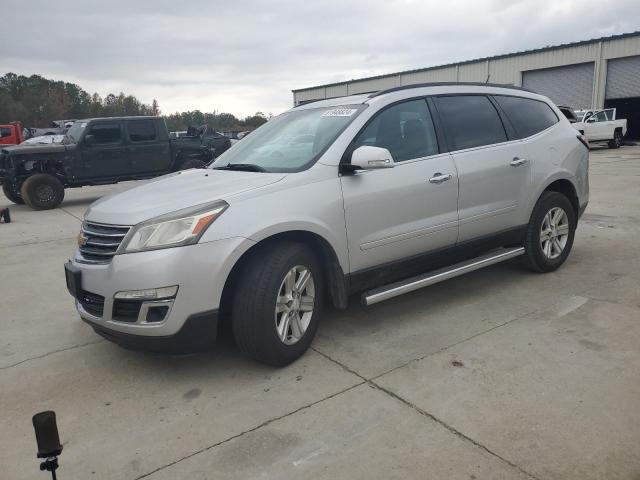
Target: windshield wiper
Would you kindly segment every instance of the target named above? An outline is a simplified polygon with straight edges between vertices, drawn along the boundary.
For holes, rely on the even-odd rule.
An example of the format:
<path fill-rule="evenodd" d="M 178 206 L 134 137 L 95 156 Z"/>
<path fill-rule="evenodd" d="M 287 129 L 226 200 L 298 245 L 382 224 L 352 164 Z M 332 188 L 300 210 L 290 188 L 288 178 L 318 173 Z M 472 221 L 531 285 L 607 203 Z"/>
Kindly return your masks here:
<path fill-rule="evenodd" d="M 229 164 L 219 167 L 213 168 L 216 170 L 233 170 L 240 171 L 259 172 L 263 173 L 268 171 L 262 167 L 258 165 L 252 164 L 238 163 L 236 164 Z"/>

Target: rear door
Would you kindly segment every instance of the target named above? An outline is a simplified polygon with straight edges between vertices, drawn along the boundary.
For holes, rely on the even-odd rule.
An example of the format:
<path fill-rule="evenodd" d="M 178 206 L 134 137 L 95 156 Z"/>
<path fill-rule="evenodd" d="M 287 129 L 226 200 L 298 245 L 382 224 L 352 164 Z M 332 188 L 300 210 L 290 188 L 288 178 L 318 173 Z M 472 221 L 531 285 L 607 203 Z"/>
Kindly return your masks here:
<path fill-rule="evenodd" d="M 151 119 L 140 119 L 138 120 L 128 120 L 125 124 L 128 146 L 128 154 L 131 174 L 143 176 L 147 174 L 151 174 L 168 171 L 171 159 L 169 140 L 164 138 L 164 131 L 158 121 Z"/>
<path fill-rule="evenodd" d="M 462 95 L 440 96 L 434 98 L 444 128 L 449 148 L 452 152 L 459 178 L 458 212 L 459 216 L 459 242 L 485 237 L 512 229 L 520 223 L 518 216 L 518 208 L 525 203 L 531 176 L 530 165 L 524 145 L 518 140 L 509 138 L 504 124 L 495 105 L 486 95 Z"/>
<path fill-rule="evenodd" d="M 75 176 L 80 179 L 99 178 L 116 178 L 127 175 L 130 171 L 122 124 L 120 120 L 101 120 L 93 122 L 89 125 L 84 137 L 85 141 L 79 146 L 80 154 L 77 158 L 78 164 L 74 171 Z M 89 134 L 93 139 L 91 144 L 86 143 L 86 139 Z"/>
<path fill-rule="evenodd" d="M 449 153 L 440 153 L 431 114 L 425 100 L 421 98 L 403 102 L 387 107 L 376 114 L 354 140 L 354 148 L 365 145 L 388 148 L 395 162 L 394 168 L 363 171 L 350 175 L 341 175 L 351 272 L 359 273 L 370 268 L 440 248 L 455 245 L 457 234 L 457 213 L 458 179 L 454 163 Z"/>

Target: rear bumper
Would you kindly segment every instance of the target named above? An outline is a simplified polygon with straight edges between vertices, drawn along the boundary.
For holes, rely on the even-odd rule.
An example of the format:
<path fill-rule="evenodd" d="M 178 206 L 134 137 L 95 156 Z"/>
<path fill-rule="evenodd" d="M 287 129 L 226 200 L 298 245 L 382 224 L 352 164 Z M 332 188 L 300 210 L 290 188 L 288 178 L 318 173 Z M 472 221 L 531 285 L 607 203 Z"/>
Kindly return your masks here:
<path fill-rule="evenodd" d="M 108 328 L 102 325 L 98 325 L 83 318 L 83 320 L 92 326 L 95 332 L 106 339 L 124 347 L 139 350 L 167 353 L 189 353 L 207 350 L 214 345 L 217 338 L 218 310 L 210 310 L 189 316 L 178 332 L 172 335 L 162 336 L 150 336 L 130 334 Z"/>

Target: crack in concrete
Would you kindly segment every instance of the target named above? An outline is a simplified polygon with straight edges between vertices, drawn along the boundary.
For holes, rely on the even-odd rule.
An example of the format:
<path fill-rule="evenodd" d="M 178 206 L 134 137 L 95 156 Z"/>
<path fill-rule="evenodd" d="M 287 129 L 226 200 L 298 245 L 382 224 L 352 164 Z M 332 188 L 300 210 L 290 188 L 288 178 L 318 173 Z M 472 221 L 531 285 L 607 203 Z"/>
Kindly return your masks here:
<path fill-rule="evenodd" d="M 498 454 L 482 444 L 468 436 L 426 411 L 415 405 L 393 392 L 382 387 L 373 381 L 368 381 L 369 384 L 416 411 L 420 414 L 432 420 L 460 438 L 467 441 L 513 468 L 514 468 L 528 477 L 535 480 L 539 480 L 537 477 L 516 464 Z"/>
<path fill-rule="evenodd" d="M 83 347 L 97 344 L 101 343 L 105 341 L 103 338 L 99 340 L 95 341 L 63 348 L 49 352 L 45 353 L 41 355 L 24 359 L 16 363 L 9 365 L 0 367 L 0 370 L 4 370 L 15 367 L 30 361 L 41 359 L 54 354 L 63 352 Z"/>
<path fill-rule="evenodd" d="M 66 213 L 76 219 L 80 221 L 82 221 L 83 220 L 79 217 L 78 217 L 72 213 L 63 208 L 60 208 L 60 210 Z"/>
<path fill-rule="evenodd" d="M 44 240 L 40 241 L 26 242 L 14 244 L 4 245 L 0 245 L 0 249 L 11 248 L 26 246 L 36 245 L 48 243 L 61 242 L 65 241 L 74 240 L 75 237 L 64 237 L 66 238 L 61 238 Z"/>
<path fill-rule="evenodd" d="M 135 478 L 134 480 L 139 480 L 150 476 L 158 472 L 204 452 L 208 451 L 219 446 L 227 443 L 242 436 L 255 431 L 272 423 L 290 416 L 330 399 L 338 396 L 366 383 L 367 382 L 362 381 L 349 387 L 318 400 L 303 406 L 283 415 L 269 419 L 258 425 L 220 441 L 191 453 L 176 460 L 161 466 L 153 470 Z"/>

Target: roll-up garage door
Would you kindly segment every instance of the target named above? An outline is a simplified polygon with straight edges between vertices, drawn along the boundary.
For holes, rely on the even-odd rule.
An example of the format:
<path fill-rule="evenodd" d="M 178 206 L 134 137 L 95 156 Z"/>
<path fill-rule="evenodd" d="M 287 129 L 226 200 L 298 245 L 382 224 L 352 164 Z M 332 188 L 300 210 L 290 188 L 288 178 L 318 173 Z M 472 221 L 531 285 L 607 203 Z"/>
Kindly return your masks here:
<path fill-rule="evenodd" d="M 579 109 L 592 107 L 592 100 L 594 69 L 594 62 L 523 72 L 523 87 L 549 97 L 554 103 Z"/>
<path fill-rule="evenodd" d="M 629 57 L 609 60 L 607 66 L 606 99 L 615 99 L 633 97 L 640 97 L 640 56 Z"/>

